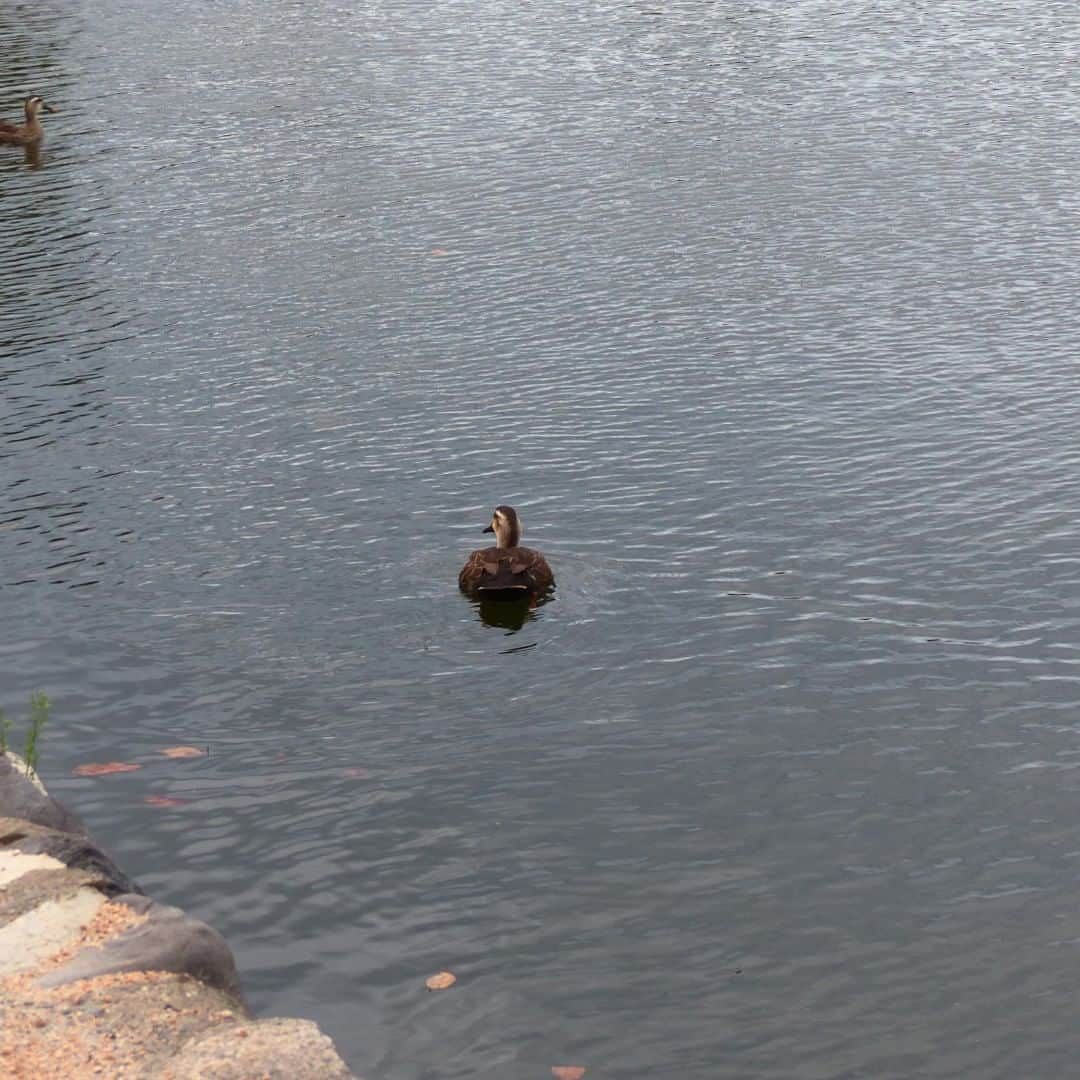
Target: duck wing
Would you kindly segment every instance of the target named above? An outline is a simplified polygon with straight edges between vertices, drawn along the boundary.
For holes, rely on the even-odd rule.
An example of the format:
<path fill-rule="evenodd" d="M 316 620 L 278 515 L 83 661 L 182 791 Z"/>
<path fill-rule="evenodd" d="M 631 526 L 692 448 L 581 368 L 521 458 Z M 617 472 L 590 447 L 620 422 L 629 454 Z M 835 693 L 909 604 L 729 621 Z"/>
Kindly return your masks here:
<path fill-rule="evenodd" d="M 459 586 L 461 590 L 468 592 L 476 591 L 485 581 L 494 578 L 498 573 L 499 567 L 498 548 L 493 548 L 472 551 L 459 575 Z"/>
<path fill-rule="evenodd" d="M 511 559 L 511 568 L 515 574 L 527 579 L 532 590 L 539 592 L 544 592 L 554 587 L 555 579 L 550 567 L 543 555 L 537 551 L 520 547 L 514 550 Z"/>
<path fill-rule="evenodd" d="M 19 130 L 19 126 L 6 120 L 0 119 L 0 133 L 13 134 L 17 134 Z"/>
<path fill-rule="evenodd" d="M 459 588 L 468 593 L 482 595 L 502 594 L 508 596 L 526 594 L 534 589 L 527 572 L 529 566 L 516 555 L 516 549 L 503 549 L 492 547 L 472 552 L 459 576 Z"/>

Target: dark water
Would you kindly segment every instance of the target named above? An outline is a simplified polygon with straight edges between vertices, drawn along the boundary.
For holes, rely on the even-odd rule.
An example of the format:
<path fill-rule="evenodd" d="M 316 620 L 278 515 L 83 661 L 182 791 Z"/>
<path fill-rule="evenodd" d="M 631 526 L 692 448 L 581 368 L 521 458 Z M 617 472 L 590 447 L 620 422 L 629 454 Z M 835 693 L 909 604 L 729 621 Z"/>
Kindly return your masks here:
<path fill-rule="evenodd" d="M 206 919 L 228 934 L 259 1011 L 315 1017 L 371 1080 L 548 1077 L 550 1065 L 585 1064 L 589 1077 L 1002 1077 L 1066 1075 L 1080 1051 L 1073 990 L 1080 958 L 1080 606 L 1076 405 L 1080 272 L 1075 4 L 806 2 L 585 4 L 60 3 L 0 9 L 0 84 L 9 116 L 25 91 L 55 101 L 39 169 L 10 149 L 0 155 L 0 657 L 0 705 L 16 717 L 39 686 L 54 699 L 42 773 L 149 891 Z M 558 595 L 514 633 L 485 624 L 453 584 L 494 503 L 512 502 L 559 577 Z M 70 775 L 79 762 L 141 762 L 141 771 L 93 780 Z M 428 995 L 422 980 L 444 966 L 460 976 L 453 992 Z M 209 758 L 170 762 L 157 752 L 173 744 L 209 746 Z"/>

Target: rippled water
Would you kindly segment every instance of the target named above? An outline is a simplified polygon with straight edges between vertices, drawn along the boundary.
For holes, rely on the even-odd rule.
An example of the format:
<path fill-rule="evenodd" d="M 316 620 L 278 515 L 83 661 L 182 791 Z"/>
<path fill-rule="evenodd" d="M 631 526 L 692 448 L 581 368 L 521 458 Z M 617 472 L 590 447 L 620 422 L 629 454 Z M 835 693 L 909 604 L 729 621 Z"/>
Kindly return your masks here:
<path fill-rule="evenodd" d="M 58 104 L 37 169 L 17 149 L 0 151 L 0 604 L 0 704 L 17 717 L 38 686 L 55 701 L 42 771 L 147 890 L 210 921 L 230 937 L 258 1010 L 315 1017 L 371 1079 L 549 1077 L 552 1064 L 584 1064 L 590 1077 L 1003 1077 L 1064 1075 L 1080 1050 L 1072 993 L 1079 948 L 1080 589 L 1075 534 L 1080 495 L 1073 403 L 1080 280 L 1075 6 L 1062 3 L 906 3 L 414 4 L 120 2 L 81 8 L 49 0 L 0 12 L 0 87 L 9 116 L 27 91 Z M 558 575 L 558 593 L 516 632 L 486 624 L 454 588 L 457 571 L 496 502 L 514 503 Z M 79 762 L 137 760 L 141 771 L 91 781 L 70 776 Z M 453 992 L 428 995 L 422 980 L 444 966 L 460 976 Z M 209 758 L 170 762 L 156 752 L 177 743 L 210 747 Z"/>

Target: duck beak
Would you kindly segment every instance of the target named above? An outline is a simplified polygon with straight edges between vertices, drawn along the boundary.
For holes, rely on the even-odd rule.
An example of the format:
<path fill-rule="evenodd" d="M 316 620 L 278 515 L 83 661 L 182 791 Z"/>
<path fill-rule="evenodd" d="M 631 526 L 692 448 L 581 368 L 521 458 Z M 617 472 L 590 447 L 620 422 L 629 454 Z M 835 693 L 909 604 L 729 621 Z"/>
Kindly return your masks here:
<path fill-rule="evenodd" d="M 493 533 L 494 529 L 492 525 L 490 525 L 481 531 L 484 533 Z"/>
<path fill-rule="evenodd" d="M 59 111 L 58 109 L 46 103 L 43 103 L 42 106 L 43 111 L 50 113 L 55 113 Z"/>

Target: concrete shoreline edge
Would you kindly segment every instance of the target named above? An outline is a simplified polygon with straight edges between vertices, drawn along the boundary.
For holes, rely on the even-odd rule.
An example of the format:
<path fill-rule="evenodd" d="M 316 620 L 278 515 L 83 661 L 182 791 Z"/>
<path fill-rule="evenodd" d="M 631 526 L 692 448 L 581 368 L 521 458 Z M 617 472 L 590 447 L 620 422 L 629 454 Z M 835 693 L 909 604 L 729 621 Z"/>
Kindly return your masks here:
<path fill-rule="evenodd" d="M 7 1080 L 79 1080 L 83 1077 L 129 1080 L 356 1080 L 329 1040 L 311 1020 L 255 1018 L 245 1004 L 233 954 L 221 934 L 180 910 L 149 899 L 92 840 L 78 817 L 49 795 L 38 778 L 16 754 L 0 752 L 0 1075 Z"/>

